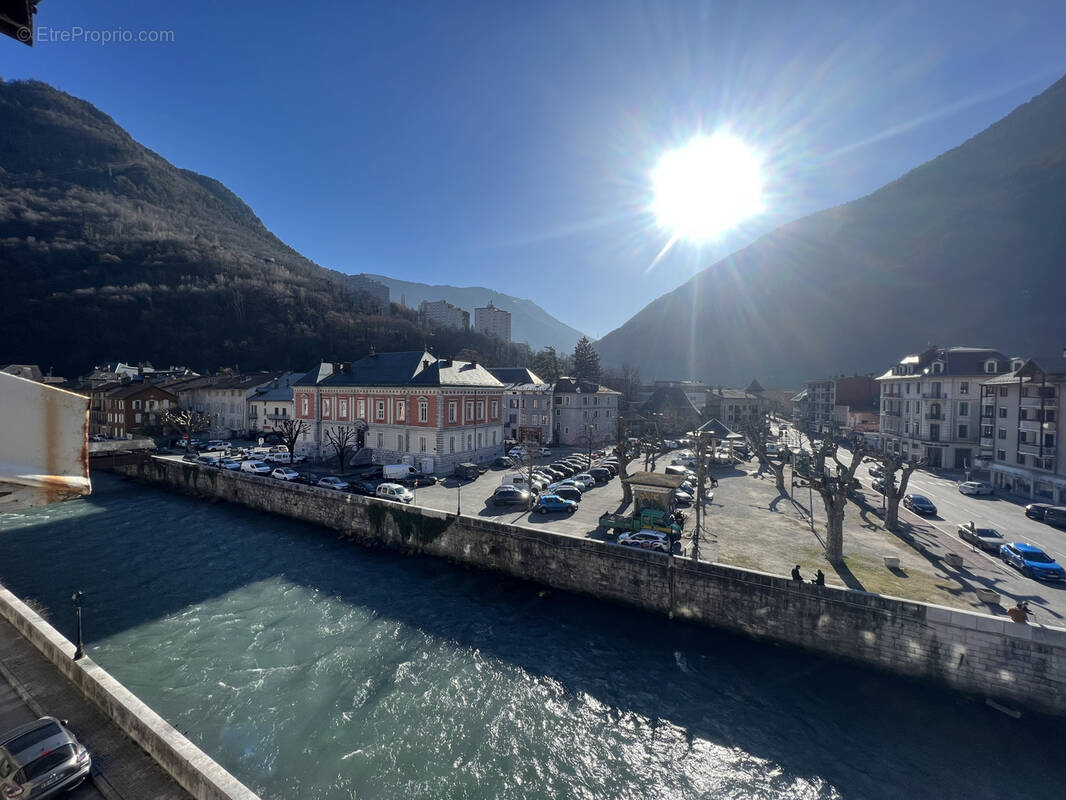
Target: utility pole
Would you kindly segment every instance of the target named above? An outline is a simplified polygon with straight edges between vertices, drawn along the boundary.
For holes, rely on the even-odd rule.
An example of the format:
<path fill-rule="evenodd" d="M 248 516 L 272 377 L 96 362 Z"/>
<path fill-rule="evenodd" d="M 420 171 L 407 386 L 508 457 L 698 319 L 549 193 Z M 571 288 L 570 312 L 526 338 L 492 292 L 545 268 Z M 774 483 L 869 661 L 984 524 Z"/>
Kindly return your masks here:
<path fill-rule="evenodd" d="M 84 594 L 80 591 L 75 591 L 72 596 L 72 601 L 74 602 L 76 613 L 76 648 L 73 660 L 77 661 L 84 657 L 82 626 L 82 611 L 81 600 Z"/>

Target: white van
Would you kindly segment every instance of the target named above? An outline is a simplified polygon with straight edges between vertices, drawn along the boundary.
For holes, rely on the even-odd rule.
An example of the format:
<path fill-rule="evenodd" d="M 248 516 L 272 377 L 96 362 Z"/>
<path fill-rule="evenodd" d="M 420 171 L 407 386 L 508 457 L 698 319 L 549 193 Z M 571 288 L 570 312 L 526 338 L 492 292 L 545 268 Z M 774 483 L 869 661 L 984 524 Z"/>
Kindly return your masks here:
<path fill-rule="evenodd" d="M 377 496 L 382 499 L 396 501 L 404 503 L 411 503 L 415 496 L 406 488 L 400 485 L 392 483 L 382 483 L 377 486 L 375 492 Z"/>
<path fill-rule="evenodd" d="M 528 475 L 521 473 L 509 473 L 501 478 L 501 485 L 508 485 L 527 490 L 527 492 L 530 488 L 530 485 Z"/>
<path fill-rule="evenodd" d="M 412 465 L 403 463 L 395 464 L 383 465 L 383 477 L 387 480 L 405 479 L 417 473 L 416 468 Z"/>
<path fill-rule="evenodd" d="M 246 460 L 241 463 L 241 471 L 257 474 L 269 474 L 272 469 L 269 465 L 261 461 L 255 460 Z"/>

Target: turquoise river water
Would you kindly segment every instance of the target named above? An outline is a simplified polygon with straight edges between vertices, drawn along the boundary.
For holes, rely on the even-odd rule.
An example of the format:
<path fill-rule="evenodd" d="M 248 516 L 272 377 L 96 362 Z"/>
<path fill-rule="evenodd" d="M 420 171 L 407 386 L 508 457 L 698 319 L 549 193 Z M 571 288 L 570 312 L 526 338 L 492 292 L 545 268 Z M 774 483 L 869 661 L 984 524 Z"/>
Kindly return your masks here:
<path fill-rule="evenodd" d="M 933 686 L 893 678 L 779 647 L 760 644 L 436 561 L 371 551 L 338 541 L 325 530 L 221 504 L 209 504 L 98 475 L 92 497 L 0 518 L 0 579 L 18 595 L 35 599 L 64 635 L 73 635 L 72 590 L 85 592 L 85 635 L 90 655 L 246 784 L 273 800 L 485 798 L 1061 798 L 1066 791 L 1062 752 L 1066 725 L 1043 718 L 1012 719 L 973 700 Z"/>

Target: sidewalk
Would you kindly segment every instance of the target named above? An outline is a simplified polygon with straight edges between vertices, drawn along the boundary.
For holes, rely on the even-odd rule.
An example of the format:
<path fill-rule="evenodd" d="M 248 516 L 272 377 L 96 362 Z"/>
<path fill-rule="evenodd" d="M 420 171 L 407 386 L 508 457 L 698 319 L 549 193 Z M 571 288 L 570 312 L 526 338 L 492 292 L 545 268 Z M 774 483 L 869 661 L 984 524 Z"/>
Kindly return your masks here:
<path fill-rule="evenodd" d="M 27 707 L 33 719 L 47 714 L 67 720 L 79 739 L 91 751 L 93 762 L 92 782 L 97 792 L 108 800 L 190 800 L 190 796 L 150 757 L 106 718 L 102 711 L 86 698 L 46 659 L 5 620 L 0 618 L 0 693 L 10 687 Z M 74 797 L 97 797 L 84 789 L 78 789 Z"/>

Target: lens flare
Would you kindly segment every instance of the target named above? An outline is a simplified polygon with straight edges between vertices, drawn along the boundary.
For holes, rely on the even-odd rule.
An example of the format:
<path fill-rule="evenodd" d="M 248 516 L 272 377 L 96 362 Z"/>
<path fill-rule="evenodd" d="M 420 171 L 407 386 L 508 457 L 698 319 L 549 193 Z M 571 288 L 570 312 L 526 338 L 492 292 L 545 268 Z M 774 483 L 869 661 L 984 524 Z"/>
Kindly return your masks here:
<path fill-rule="evenodd" d="M 763 182 L 761 157 L 739 140 L 724 133 L 708 137 L 697 137 L 683 147 L 665 154 L 661 159 L 653 175 L 653 210 L 659 225 L 677 239 L 706 240 L 718 237 L 763 209 Z"/>

